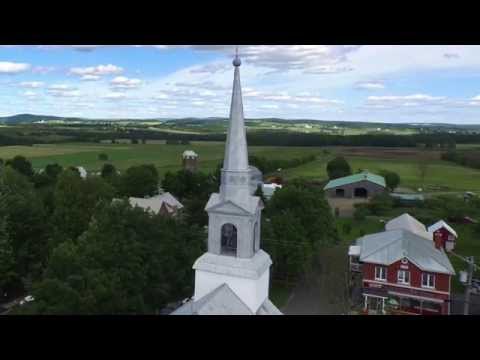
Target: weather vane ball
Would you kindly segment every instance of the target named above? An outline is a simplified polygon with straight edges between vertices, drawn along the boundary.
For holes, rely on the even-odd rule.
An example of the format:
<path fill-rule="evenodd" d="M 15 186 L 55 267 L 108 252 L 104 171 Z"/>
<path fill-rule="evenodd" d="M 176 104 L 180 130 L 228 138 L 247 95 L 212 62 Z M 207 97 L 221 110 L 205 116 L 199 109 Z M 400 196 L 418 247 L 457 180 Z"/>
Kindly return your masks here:
<path fill-rule="evenodd" d="M 233 65 L 237 67 L 239 67 L 241 65 L 241 61 L 238 55 L 238 47 L 236 47 L 235 57 L 233 61 Z"/>

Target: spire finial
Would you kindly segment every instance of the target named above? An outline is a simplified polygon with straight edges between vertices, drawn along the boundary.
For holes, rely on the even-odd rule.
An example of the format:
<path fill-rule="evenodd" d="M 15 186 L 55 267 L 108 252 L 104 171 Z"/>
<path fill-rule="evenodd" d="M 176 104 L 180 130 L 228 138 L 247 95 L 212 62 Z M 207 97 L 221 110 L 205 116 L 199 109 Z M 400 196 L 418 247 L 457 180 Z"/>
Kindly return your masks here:
<path fill-rule="evenodd" d="M 233 61 L 233 65 L 236 67 L 239 67 L 241 65 L 241 61 L 238 54 L 238 44 L 236 47 L 235 53 L 235 57 Z"/>

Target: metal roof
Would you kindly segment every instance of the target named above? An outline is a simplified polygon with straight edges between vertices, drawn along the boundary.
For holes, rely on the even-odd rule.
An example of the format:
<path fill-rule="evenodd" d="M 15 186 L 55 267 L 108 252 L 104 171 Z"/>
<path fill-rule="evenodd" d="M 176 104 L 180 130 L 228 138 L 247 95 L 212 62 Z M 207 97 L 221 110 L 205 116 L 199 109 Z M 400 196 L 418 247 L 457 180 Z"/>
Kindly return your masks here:
<path fill-rule="evenodd" d="M 456 237 L 458 237 L 458 236 L 455 230 L 445 222 L 442 220 L 439 221 L 429 227 L 428 228 L 428 232 L 431 233 L 432 233 L 441 228 L 444 228 Z"/>
<path fill-rule="evenodd" d="M 156 214 L 160 211 L 163 203 L 165 203 L 174 208 L 180 209 L 184 207 L 173 195 L 167 192 L 150 198 L 142 198 L 130 197 L 129 200 L 131 206 L 137 206 L 142 208 L 146 210 L 148 209 Z"/>
<path fill-rule="evenodd" d="M 428 232 L 424 224 L 423 224 L 413 217 L 407 213 L 405 213 L 393 219 L 392 219 L 386 223 L 385 228 L 387 230 L 396 230 L 401 229 L 406 230 L 423 237 L 427 239 L 432 240 L 433 238 L 432 234 Z"/>
<path fill-rule="evenodd" d="M 364 236 L 356 240 L 356 245 L 361 246 L 360 259 L 361 262 L 389 265 L 405 258 L 409 260 L 419 268 L 424 271 L 454 275 L 455 272 L 448 258 L 443 249 L 437 249 L 432 241 L 406 230 L 400 229 L 396 230 L 391 230 Z"/>
<path fill-rule="evenodd" d="M 235 293 L 228 285 L 222 284 L 214 290 L 196 301 L 191 300 L 173 312 L 172 315 L 255 315 L 248 307 Z M 281 313 L 267 298 L 257 312 L 257 315 L 281 315 Z"/>
<path fill-rule="evenodd" d="M 328 182 L 324 189 L 325 190 L 358 182 L 363 181 L 368 181 L 376 184 L 383 187 L 386 187 L 385 179 L 381 176 L 367 172 L 363 172 L 352 175 L 340 178 L 335 179 Z"/>

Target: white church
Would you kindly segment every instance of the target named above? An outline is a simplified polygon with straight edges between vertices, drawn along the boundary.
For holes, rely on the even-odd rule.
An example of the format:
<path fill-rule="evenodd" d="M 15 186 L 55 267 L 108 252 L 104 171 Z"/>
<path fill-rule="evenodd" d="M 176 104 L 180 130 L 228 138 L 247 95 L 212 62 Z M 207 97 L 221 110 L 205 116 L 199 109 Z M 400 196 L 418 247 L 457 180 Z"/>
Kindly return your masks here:
<path fill-rule="evenodd" d="M 208 250 L 192 265 L 195 272 L 195 288 L 193 298 L 174 311 L 171 315 L 283 315 L 269 299 L 269 286 L 271 259 L 269 255 L 260 248 L 260 235 L 261 213 L 263 206 L 262 199 L 253 195 L 255 188 L 250 185 L 254 175 L 248 161 L 248 153 L 244 120 L 239 68 L 241 64 L 238 53 L 233 61 L 234 69 L 234 78 L 229 127 L 227 137 L 220 189 L 219 193 L 212 194 L 205 208 L 209 215 L 208 238 Z"/>

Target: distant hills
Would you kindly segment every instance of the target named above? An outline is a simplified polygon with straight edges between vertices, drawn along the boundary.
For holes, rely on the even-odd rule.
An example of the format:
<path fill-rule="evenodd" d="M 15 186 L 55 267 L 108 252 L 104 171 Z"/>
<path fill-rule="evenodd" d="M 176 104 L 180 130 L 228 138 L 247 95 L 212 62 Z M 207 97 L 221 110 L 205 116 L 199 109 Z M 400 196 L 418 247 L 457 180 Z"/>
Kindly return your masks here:
<path fill-rule="evenodd" d="M 140 119 L 97 119 L 74 117 L 63 117 L 47 115 L 23 114 L 19 114 L 14 116 L 0 117 L 0 124 L 13 125 L 22 124 L 45 123 L 73 123 L 114 122 L 155 122 L 157 121 L 167 125 L 187 126 L 192 125 L 196 126 L 207 125 L 222 124 L 228 120 L 227 118 L 217 117 L 198 118 L 194 117 L 184 118 L 162 118 Z M 344 121 L 305 119 L 261 118 L 263 119 L 246 119 L 247 123 L 253 124 L 258 123 L 299 124 L 319 124 L 327 126 L 333 126 L 355 128 L 373 127 L 386 128 L 426 128 L 443 130 L 450 129 L 475 130 L 480 130 L 480 124 L 471 125 L 459 124 L 435 123 L 391 123 Z"/>

